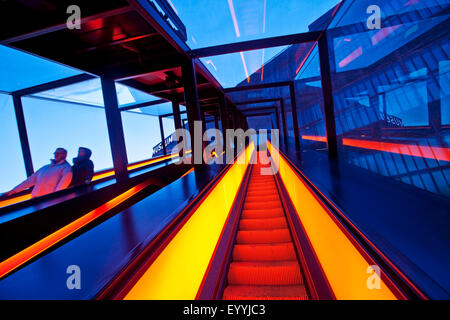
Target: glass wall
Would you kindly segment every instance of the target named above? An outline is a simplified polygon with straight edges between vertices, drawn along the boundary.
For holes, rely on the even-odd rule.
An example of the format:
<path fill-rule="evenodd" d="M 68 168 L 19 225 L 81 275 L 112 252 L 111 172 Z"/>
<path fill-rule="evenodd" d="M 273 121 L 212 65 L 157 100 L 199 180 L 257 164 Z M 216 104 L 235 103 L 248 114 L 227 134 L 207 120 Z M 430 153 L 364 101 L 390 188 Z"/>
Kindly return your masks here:
<path fill-rule="evenodd" d="M 450 197 L 450 142 L 449 69 L 448 18 L 448 1 L 429 0 L 425 1 L 410 1 L 403 6 L 398 2 L 359 0 L 346 3 L 344 13 L 338 16 L 328 31 L 337 132 L 340 145 L 341 158 L 354 165 L 428 191 Z M 374 4 L 379 6 L 382 12 L 380 29 L 369 30 L 360 14 L 362 9 Z"/>
<path fill-rule="evenodd" d="M 52 100 L 33 97 L 22 97 L 24 114 L 25 118 L 33 163 L 35 171 L 44 165 L 49 164 L 54 152 L 56 148 L 61 147 L 65 148 L 68 152 L 67 160 L 72 165 L 72 158 L 77 156 L 78 147 L 86 147 L 92 150 L 92 155 L 91 159 L 94 163 L 95 171 L 111 168 L 113 167 L 111 152 L 104 108 Z"/>
<path fill-rule="evenodd" d="M 143 160 L 149 159 L 158 155 L 154 150 L 157 145 L 161 143 L 161 137 L 159 125 L 159 117 L 152 115 L 136 111 L 127 111 L 121 113 L 128 160 L 129 163 L 137 162 Z"/>
<path fill-rule="evenodd" d="M 326 132 L 323 109 L 324 108 L 323 99 L 320 70 L 320 65 L 317 42 L 311 49 L 311 53 L 300 70 L 295 80 L 295 84 L 297 107 L 299 126 L 299 133 L 301 140 L 301 144 L 302 148 L 310 148 L 316 150 L 324 151 L 327 149 L 326 140 Z"/>
<path fill-rule="evenodd" d="M 4 94 L 0 94 L 0 139 L 1 143 L 0 162 L 0 193 L 8 191 L 25 179 L 26 175 L 19 137 L 17 125 L 12 98 L 10 95 Z"/>

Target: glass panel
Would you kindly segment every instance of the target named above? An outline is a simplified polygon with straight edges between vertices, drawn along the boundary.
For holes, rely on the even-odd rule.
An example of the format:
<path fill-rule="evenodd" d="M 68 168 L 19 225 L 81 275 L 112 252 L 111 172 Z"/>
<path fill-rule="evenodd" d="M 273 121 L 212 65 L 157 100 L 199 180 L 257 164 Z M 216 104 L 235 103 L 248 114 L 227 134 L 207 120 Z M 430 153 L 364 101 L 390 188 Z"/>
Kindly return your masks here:
<path fill-rule="evenodd" d="M 156 116 L 172 114 L 173 112 L 172 103 L 170 102 L 166 102 L 160 104 L 142 108 L 139 110 L 143 113 L 150 115 Z M 180 112 L 185 111 L 185 107 L 180 105 Z"/>
<path fill-rule="evenodd" d="M 49 90 L 33 95 L 34 96 L 66 101 L 71 102 L 81 103 L 98 106 L 104 106 L 102 93 L 101 82 L 99 78 L 93 79 L 70 85 Z M 158 98 L 135 89 L 116 82 L 116 90 L 119 104 L 121 107 L 125 107 L 134 104 L 160 100 Z"/>
<path fill-rule="evenodd" d="M 12 98 L 10 95 L 0 94 L 0 126 L 1 146 L 2 150 L 0 153 L 0 193 L 8 191 L 25 179 L 26 177 L 24 162 L 22 155 L 21 146 L 17 126 Z"/>
<path fill-rule="evenodd" d="M 92 107 L 72 104 L 71 103 L 50 101 L 38 98 L 23 97 L 23 107 L 34 168 L 36 170 L 50 162 L 49 160 L 57 147 L 64 147 L 68 152 L 67 161 L 72 164 L 72 158 L 77 156 L 78 147 L 86 147 L 92 150 L 92 155 L 91 159 L 94 163 L 96 171 L 113 167 L 108 135 L 105 112 L 103 108 Z"/>
<path fill-rule="evenodd" d="M 279 1 L 271 0 L 230 0 L 224 1 L 178 0 L 170 0 L 174 9 L 186 27 L 188 35 L 187 43 L 192 49 L 203 47 L 285 35 L 324 29 L 332 17 L 333 12 L 332 8 L 338 4 L 340 0 L 301 1 L 295 0 L 285 0 L 281 6 Z"/>
<path fill-rule="evenodd" d="M 172 150 L 176 145 L 177 144 L 175 132 L 175 126 L 173 117 L 163 117 L 162 119 L 163 121 L 164 133 L 167 152 L 168 154 L 173 152 L 172 151 Z"/>
<path fill-rule="evenodd" d="M 450 197 L 450 182 L 447 169 L 450 164 L 449 93 L 449 51 L 447 28 L 449 1 L 430 0 L 402 2 L 374 1 L 362 0 L 346 2 L 346 15 L 337 17 L 329 33 L 330 61 L 332 70 L 336 123 L 341 152 L 345 160 L 354 165 L 428 191 Z M 381 29 L 370 30 L 356 26 L 357 22 L 367 22 L 361 19 L 360 11 L 372 4 L 379 5 L 383 12 Z"/>
<path fill-rule="evenodd" d="M 136 111 L 128 112 L 121 112 L 123 127 L 128 159 L 128 162 L 131 163 L 149 159 L 157 155 L 155 149 L 161 142 L 161 137 L 158 117 L 146 114 Z"/>
<path fill-rule="evenodd" d="M 81 74 L 80 71 L 27 53 L 4 46 L 0 44 L 0 71 L 0 91 L 10 92 L 38 85 Z"/>
<path fill-rule="evenodd" d="M 220 83 L 225 88 L 266 83 L 272 83 L 293 80 L 297 75 L 304 63 L 307 56 L 313 48 L 314 42 L 309 43 L 256 50 L 242 52 L 202 58 L 200 59 L 209 70 Z"/>
<path fill-rule="evenodd" d="M 323 109 L 324 107 L 320 71 L 320 65 L 317 44 L 312 49 L 311 54 L 306 60 L 294 83 L 295 83 L 299 129 L 299 134 L 301 138 L 301 142 L 302 148 L 309 148 L 321 151 L 327 150 L 326 139 L 326 132 Z"/>

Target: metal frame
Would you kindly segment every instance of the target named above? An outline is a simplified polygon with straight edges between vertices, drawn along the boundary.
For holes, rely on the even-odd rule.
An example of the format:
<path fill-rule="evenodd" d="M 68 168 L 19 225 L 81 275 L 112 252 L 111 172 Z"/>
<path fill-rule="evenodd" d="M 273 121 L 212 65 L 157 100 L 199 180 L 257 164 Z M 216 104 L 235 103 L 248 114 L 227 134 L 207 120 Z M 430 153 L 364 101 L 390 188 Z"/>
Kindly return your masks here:
<path fill-rule="evenodd" d="M 309 32 L 283 36 L 254 40 L 239 42 L 228 44 L 209 47 L 188 51 L 189 55 L 193 58 L 209 57 L 219 55 L 229 54 L 244 51 L 263 49 L 267 48 L 312 42 L 317 41 L 322 33 L 318 31 Z"/>
<path fill-rule="evenodd" d="M 163 117 L 161 116 L 159 116 L 159 124 L 160 128 L 161 142 L 163 150 L 163 154 L 166 155 L 167 155 L 167 150 L 165 142 L 165 136 L 164 132 Z"/>
<path fill-rule="evenodd" d="M 34 172 L 33 164 L 31 154 L 26 126 L 24 117 L 22 101 L 21 96 L 16 94 L 12 95 L 16 119 L 21 146 L 24 162 L 26 173 L 29 178 Z"/>
<path fill-rule="evenodd" d="M 337 142 L 337 137 L 335 119 L 333 96 L 332 82 L 331 75 L 329 59 L 329 54 L 327 34 L 326 35 L 326 31 L 319 40 L 318 46 L 319 50 L 320 68 L 322 89 L 324 104 L 324 115 L 326 130 L 328 151 L 328 155 L 330 159 L 337 159 L 338 155 Z"/>
<path fill-rule="evenodd" d="M 157 105 L 168 102 L 168 101 L 164 99 L 160 99 L 158 100 L 141 103 L 135 104 L 128 106 L 120 108 L 118 109 L 121 111 L 128 111 L 140 108 L 142 108 Z"/>
<path fill-rule="evenodd" d="M 111 150 L 112 154 L 115 174 L 117 182 L 125 182 L 128 178 L 128 172 L 127 168 L 128 162 L 125 142 L 122 121 L 121 116 L 121 112 L 118 106 L 118 100 L 115 87 L 115 80 L 109 79 L 101 78 L 103 96 L 104 100 L 106 117 Z"/>
<path fill-rule="evenodd" d="M 295 92 L 295 81 L 283 81 L 279 82 L 261 84 L 249 85 L 239 87 L 229 88 L 224 89 L 224 92 L 237 92 L 253 90 L 272 88 L 283 87 L 289 87 L 290 96 L 291 102 L 291 109 L 293 121 L 295 143 L 297 148 L 300 148 L 300 138 L 298 124 L 297 110 L 297 106 Z M 283 128 L 287 128 L 282 130 L 286 141 L 288 137 L 287 127 L 285 126 L 286 122 L 285 116 L 286 117 L 284 101 L 282 101 L 280 106 L 282 111 L 283 124 Z M 262 99 L 254 101 L 258 102 L 268 100 L 274 100 L 272 99 Z"/>
<path fill-rule="evenodd" d="M 196 59 L 203 57 L 227 54 L 243 51 L 253 50 L 318 41 L 320 58 L 323 95 L 325 106 L 325 119 L 327 130 L 327 139 L 330 158 L 337 158 L 337 146 L 335 126 L 333 100 L 326 33 L 322 31 L 301 33 L 291 35 L 239 42 L 193 50 L 189 49 L 180 36 L 167 22 L 170 15 L 163 16 L 148 0 L 130 0 L 129 5 L 83 18 L 82 23 L 108 16 L 127 12 L 135 10 L 182 55 Z M 294 125 L 294 133 L 296 144 L 300 143 L 294 81 L 285 81 L 274 83 L 260 84 L 224 89 L 210 73 L 201 61 L 190 59 L 193 75 L 186 78 L 184 82 L 185 92 L 190 99 L 186 99 L 186 104 L 194 107 L 188 114 L 188 122 L 191 123 L 193 114 L 200 110 L 195 72 L 196 67 L 220 92 L 226 93 L 278 87 L 289 87 L 292 104 L 292 113 Z M 34 173 L 29 143 L 23 113 L 21 97 L 56 88 L 94 79 L 94 75 L 85 73 L 78 75 L 23 89 L 12 92 L 20 141 L 27 175 Z M 126 149 L 123 136 L 123 129 L 120 117 L 120 112 L 151 106 L 166 102 L 164 99 L 132 105 L 120 108 L 117 102 L 117 96 L 113 96 L 105 77 L 102 77 L 102 87 L 105 100 L 105 109 L 110 137 L 110 142 L 115 162 L 119 159 L 127 161 Z M 66 27 L 64 23 L 19 36 L 3 40 L 1 44 L 6 44 L 35 37 L 60 30 Z M 219 103 L 219 113 L 224 130 L 229 127 L 227 104 L 234 106 L 244 103 L 232 103 L 224 94 Z M 267 100 L 280 101 L 280 109 L 284 136 L 287 138 L 286 113 L 283 99 L 265 99 Z M 238 115 L 233 111 L 233 122 L 238 126 L 243 127 L 245 123 L 245 116 L 242 112 Z M 127 174 L 123 172 L 124 162 L 121 165 L 117 164 L 118 180 L 126 179 Z M 137 69 L 135 73 L 117 78 L 119 79 L 135 78 L 138 73 Z M 175 61 L 176 65 L 181 66 L 186 72 L 186 63 Z M 174 115 L 174 120 L 179 126 L 181 118 L 176 120 Z M 108 78 L 108 82 L 114 83 L 113 78 Z M 201 120 L 201 113 L 200 117 L 194 116 L 195 120 Z M 170 8 L 161 8 L 165 10 L 173 10 Z M 144 72 L 154 71 L 149 69 Z M 119 146 L 114 146 L 117 142 Z M 171 65 L 175 62 L 171 61 Z"/>

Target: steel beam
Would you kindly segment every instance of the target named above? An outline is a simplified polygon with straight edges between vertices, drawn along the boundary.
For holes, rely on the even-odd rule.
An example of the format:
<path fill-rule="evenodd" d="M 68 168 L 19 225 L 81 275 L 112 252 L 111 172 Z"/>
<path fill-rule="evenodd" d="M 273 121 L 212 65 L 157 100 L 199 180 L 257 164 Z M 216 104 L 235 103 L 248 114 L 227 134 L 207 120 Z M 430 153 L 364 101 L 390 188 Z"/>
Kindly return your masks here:
<path fill-rule="evenodd" d="M 128 172 L 127 170 L 128 162 L 121 115 L 118 105 L 118 100 L 116 92 L 115 82 L 111 79 L 101 78 L 102 91 L 104 100 L 106 117 L 109 136 L 110 144 L 113 160 L 115 175 L 117 182 L 125 182 L 128 178 Z"/>
<path fill-rule="evenodd" d="M 315 31 L 313 32 L 309 32 L 277 37 L 246 41 L 203 48 L 189 51 L 189 53 L 192 58 L 197 58 L 228 54 L 233 53 L 260 49 L 304 43 L 315 41 L 320 37 L 321 32 Z"/>
<path fill-rule="evenodd" d="M 187 112 L 189 129 L 191 137 L 191 145 L 193 158 L 195 163 L 199 164 L 203 164 L 203 145 L 202 141 L 195 141 L 194 126 L 194 121 L 201 121 L 201 113 L 198 93 L 197 86 L 197 82 L 194 62 L 191 58 L 182 64 L 182 70 L 183 80 L 185 88 L 184 92 Z M 194 157 L 200 157 L 201 155 L 201 159 L 197 159 Z M 202 133 L 203 129 L 204 123 L 202 123 Z M 198 165 L 194 167 L 198 168 Z"/>
<path fill-rule="evenodd" d="M 296 98 L 295 85 L 293 81 L 291 81 L 289 87 L 290 90 L 291 108 L 293 122 L 295 143 L 297 148 L 301 147 L 300 146 L 299 126 L 298 121 L 297 111 Z"/>
<path fill-rule="evenodd" d="M 335 118 L 333 96 L 332 82 L 331 75 L 331 71 L 329 61 L 329 54 L 330 54 L 328 46 L 327 34 L 325 33 L 320 39 L 318 44 L 319 50 L 320 68 L 322 89 L 324 104 L 324 114 L 326 130 L 328 151 L 328 155 L 330 159 L 337 159 L 338 155 L 337 144 L 337 140 Z"/>
<path fill-rule="evenodd" d="M 159 123 L 161 139 L 162 143 L 163 153 L 165 155 L 167 155 L 167 151 L 165 141 L 164 129 L 162 117 L 163 116 L 159 116 Z"/>
<path fill-rule="evenodd" d="M 88 74 L 81 74 L 57 80 L 42 84 L 19 90 L 12 92 L 13 95 L 22 96 L 34 94 L 45 91 L 61 87 L 66 86 L 85 81 L 90 80 L 96 78 L 92 75 Z"/>
<path fill-rule="evenodd" d="M 29 178 L 34 172 L 31 154 L 28 138 L 25 121 L 24 117 L 22 101 L 21 96 L 17 95 L 13 95 L 13 102 L 15 113 L 17 124 L 19 136 L 26 173 Z"/>

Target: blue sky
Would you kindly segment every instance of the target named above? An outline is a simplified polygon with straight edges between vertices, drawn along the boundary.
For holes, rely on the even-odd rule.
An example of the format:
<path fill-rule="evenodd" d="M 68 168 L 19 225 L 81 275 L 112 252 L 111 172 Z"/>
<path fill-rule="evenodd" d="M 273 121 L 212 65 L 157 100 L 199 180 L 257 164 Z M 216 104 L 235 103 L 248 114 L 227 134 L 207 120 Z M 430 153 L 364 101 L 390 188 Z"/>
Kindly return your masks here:
<path fill-rule="evenodd" d="M 188 39 L 187 43 L 192 49 L 230 43 L 304 32 L 308 31 L 308 26 L 326 12 L 340 2 L 336 0 L 320 0 L 316 1 L 310 0 L 170 0 L 177 13 L 187 28 Z M 286 47 L 269 49 L 233 54 L 202 59 L 203 62 L 224 87 L 232 87 L 260 68 L 262 64 L 268 61 Z"/>

